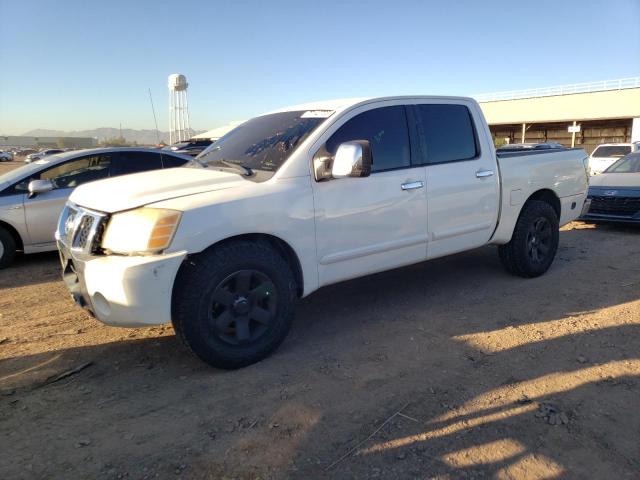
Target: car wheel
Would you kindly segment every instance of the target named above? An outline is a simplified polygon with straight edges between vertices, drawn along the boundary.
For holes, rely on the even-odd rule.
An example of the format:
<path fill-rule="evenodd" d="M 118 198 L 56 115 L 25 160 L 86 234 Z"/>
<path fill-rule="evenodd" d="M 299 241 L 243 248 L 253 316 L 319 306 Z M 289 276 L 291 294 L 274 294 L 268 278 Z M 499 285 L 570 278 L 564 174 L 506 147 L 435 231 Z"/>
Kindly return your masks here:
<path fill-rule="evenodd" d="M 552 206 L 542 201 L 530 201 L 524 206 L 516 225 L 511 241 L 504 245 L 498 246 L 499 256 L 503 265 L 510 273 L 520 276 L 530 278 L 540 276 L 548 270 L 556 255 L 559 239 L 559 221 L 556 212 Z"/>
<path fill-rule="evenodd" d="M 0 227 L 0 269 L 6 267 L 11 264 L 15 257 L 16 251 L 16 244 L 14 239 L 12 235 L 4 228 Z"/>
<path fill-rule="evenodd" d="M 225 369 L 235 369 L 257 362 L 267 356 L 279 346 L 289 331 L 294 312 L 297 287 L 291 268 L 281 255 L 267 244 L 245 241 L 237 241 L 220 245 L 188 258 L 183 264 L 175 281 L 172 302 L 172 322 L 178 338 L 199 358 L 212 366 Z"/>

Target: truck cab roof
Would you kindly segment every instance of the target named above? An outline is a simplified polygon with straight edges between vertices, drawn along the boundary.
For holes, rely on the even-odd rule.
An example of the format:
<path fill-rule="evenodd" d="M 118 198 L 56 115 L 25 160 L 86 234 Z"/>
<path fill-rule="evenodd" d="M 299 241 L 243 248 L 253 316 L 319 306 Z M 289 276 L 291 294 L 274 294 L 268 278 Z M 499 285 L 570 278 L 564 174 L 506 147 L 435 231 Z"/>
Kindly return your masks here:
<path fill-rule="evenodd" d="M 263 113 L 262 115 L 293 111 L 327 111 L 340 112 L 357 106 L 375 102 L 401 100 L 413 101 L 418 100 L 451 100 L 456 101 L 463 100 L 470 101 L 468 100 L 476 101 L 468 97 L 451 96 L 413 95 L 405 96 L 360 97 L 325 100 L 293 105 L 286 107 Z"/>

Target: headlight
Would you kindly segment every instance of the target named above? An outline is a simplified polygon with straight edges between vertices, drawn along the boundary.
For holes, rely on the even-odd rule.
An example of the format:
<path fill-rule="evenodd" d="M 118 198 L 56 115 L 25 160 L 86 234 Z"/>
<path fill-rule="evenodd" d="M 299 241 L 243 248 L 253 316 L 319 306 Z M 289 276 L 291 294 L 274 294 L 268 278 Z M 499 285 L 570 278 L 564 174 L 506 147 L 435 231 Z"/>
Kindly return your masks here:
<path fill-rule="evenodd" d="M 135 210 L 114 214 L 109 221 L 101 246 L 106 250 L 121 254 L 144 253 L 154 253 L 166 249 L 170 244 L 177 229 L 181 216 L 181 211 L 151 208 L 140 208 Z"/>

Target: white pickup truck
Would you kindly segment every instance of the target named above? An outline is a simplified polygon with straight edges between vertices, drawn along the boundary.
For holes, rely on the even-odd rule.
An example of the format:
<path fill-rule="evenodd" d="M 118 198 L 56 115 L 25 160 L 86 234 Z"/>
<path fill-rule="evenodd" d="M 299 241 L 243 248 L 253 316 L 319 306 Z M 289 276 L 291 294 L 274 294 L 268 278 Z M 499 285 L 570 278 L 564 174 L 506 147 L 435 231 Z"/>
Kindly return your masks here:
<path fill-rule="evenodd" d="M 61 216 L 56 234 L 63 266 L 63 276 L 75 301 L 108 325 L 135 327 L 172 322 L 179 337 L 202 360 L 220 368 L 237 368 L 260 360 L 278 347 L 289 330 L 296 300 L 326 285 L 491 244 L 497 245 L 501 260 L 509 272 L 529 278 L 543 274 L 552 263 L 558 246 L 559 227 L 579 217 L 588 188 L 587 154 L 581 149 L 496 154 L 491 135 L 477 102 L 465 97 L 389 97 L 312 103 L 287 108 L 253 118 L 221 138 L 186 167 L 143 173 L 95 182 L 75 190 Z"/>

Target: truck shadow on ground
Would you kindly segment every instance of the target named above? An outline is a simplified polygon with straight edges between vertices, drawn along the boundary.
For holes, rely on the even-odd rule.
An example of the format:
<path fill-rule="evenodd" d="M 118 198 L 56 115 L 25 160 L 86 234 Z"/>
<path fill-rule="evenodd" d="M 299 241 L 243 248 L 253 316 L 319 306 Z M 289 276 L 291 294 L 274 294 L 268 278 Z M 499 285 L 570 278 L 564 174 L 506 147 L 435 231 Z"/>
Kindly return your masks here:
<path fill-rule="evenodd" d="M 0 270 L 0 291 L 9 288 L 16 288 L 60 280 L 61 274 L 61 269 L 60 262 L 57 251 L 26 255 L 18 254 L 12 264 L 5 268 Z"/>
<path fill-rule="evenodd" d="M 0 462 L 0 470 L 8 479 L 19 465 L 32 465 L 35 473 L 46 473 L 53 463 L 81 476 L 114 471 L 136 478 L 153 471 L 165 476 L 179 469 L 184 478 L 215 478 L 223 474 L 252 477 L 334 478 L 479 477 L 491 476 L 613 478 L 638 475 L 640 413 L 630 406 L 638 402 L 640 367 L 637 352 L 640 324 L 628 316 L 638 312 L 640 255 L 616 248 L 626 233 L 596 230 L 563 231 L 558 261 L 546 276 L 529 281 L 504 275 L 492 249 L 484 249 L 326 287 L 300 303 L 292 334 L 272 358 L 236 372 L 215 371 L 186 355 L 173 337 L 152 333 L 149 338 L 78 347 L 7 359 L 0 363 L 0 431 L 11 431 L 10 463 Z M 43 371 L 63 372 L 90 361 L 94 364 L 76 374 L 43 386 Z M 586 234 L 599 236 L 597 245 L 585 242 Z M 612 310 L 605 317 L 597 312 L 609 306 Z M 597 278 L 597 289 L 584 279 Z M 77 448 L 78 438 L 89 442 Z"/>

